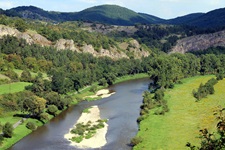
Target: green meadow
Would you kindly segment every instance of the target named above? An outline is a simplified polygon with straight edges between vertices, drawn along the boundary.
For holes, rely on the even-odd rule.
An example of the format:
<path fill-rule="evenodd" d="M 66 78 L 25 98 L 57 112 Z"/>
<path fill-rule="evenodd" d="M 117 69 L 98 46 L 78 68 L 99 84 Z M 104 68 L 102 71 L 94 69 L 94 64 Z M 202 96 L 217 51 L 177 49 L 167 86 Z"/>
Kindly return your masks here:
<path fill-rule="evenodd" d="M 3 94 L 14 93 L 19 92 L 24 90 L 26 86 L 30 85 L 32 83 L 24 82 L 16 82 L 12 83 L 0 85 L 0 95 Z"/>
<path fill-rule="evenodd" d="M 183 84 L 179 84 L 175 85 L 174 89 L 166 90 L 165 95 L 165 99 L 167 100 L 170 111 L 163 116 L 155 115 L 154 116 L 152 111 L 147 118 L 140 123 L 140 130 L 137 136 L 141 136 L 143 140 L 141 143 L 134 147 L 134 150 L 184 150 L 189 148 L 185 147 L 186 143 L 189 142 L 197 146 L 200 142 L 199 138 L 199 130 L 206 128 L 211 132 L 215 131 L 217 122 L 213 113 L 220 106 L 225 107 L 225 100 L 224 102 L 225 94 L 225 79 L 219 82 L 214 86 L 215 90 L 215 95 L 209 95 L 198 102 L 195 101 L 197 100 L 193 97 L 192 92 L 193 89 L 197 89 L 201 83 L 205 83 L 214 76 L 198 76 L 196 77 L 189 78 L 182 80 Z"/>

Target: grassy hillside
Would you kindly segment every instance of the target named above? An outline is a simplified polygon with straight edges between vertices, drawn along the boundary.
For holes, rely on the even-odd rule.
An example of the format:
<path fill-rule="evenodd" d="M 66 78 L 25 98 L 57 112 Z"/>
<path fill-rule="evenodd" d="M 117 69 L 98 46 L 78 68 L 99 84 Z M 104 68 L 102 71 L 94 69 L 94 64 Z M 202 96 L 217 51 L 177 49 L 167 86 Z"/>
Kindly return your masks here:
<path fill-rule="evenodd" d="M 138 150 L 161 149 L 180 149 L 178 150 L 187 149 L 185 146 L 188 141 L 196 145 L 200 142 L 198 138 L 200 129 L 208 128 L 211 132 L 215 129 L 216 121 L 212 111 L 216 110 L 219 105 L 224 106 L 223 98 L 225 95 L 224 91 L 225 85 L 225 79 L 218 82 L 215 86 L 215 95 L 210 95 L 206 98 L 198 102 L 195 102 L 195 99 L 192 95 L 192 90 L 199 87 L 200 83 L 204 83 L 208 80 L 214 76 L 199 76 L 197 77 L 190 78 L 182 80 L 184 84 L 176 85 L 174 89 L 168 90 L 165 93 L 165 98 L 168 102 L 168 104 L 170 111 L 163 116 L 158 116 L 151 114 L 148 118 L 141 122 L 140 127 L 140 132 L 137 134 L 143 138 L 143 142 L 138 145 L 133 149 Z"/>

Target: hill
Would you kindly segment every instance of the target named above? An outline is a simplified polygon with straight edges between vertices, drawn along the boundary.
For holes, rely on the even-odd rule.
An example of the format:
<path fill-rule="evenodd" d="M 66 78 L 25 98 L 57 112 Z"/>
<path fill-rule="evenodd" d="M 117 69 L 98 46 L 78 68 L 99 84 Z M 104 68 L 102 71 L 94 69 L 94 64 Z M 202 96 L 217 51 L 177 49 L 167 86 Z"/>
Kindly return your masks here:
<path fill-rule="evenodd" d="M 182 25 L 183 24 L 187 24 L 191 21 L 196 19 L 205 14 L 203 13 L 192 13 L 194 14 L 190 14 L 183 16 L 172 19 L 167 20 L 163 23 L 173 24 Z"/>
<path fill-rule="evenodd" d="M 136 23 L 149 23 L 151 22 L 141 16 L 137 13 L 129 9 L 115 5 L 100 5 L 102 6 L 97 6 L 89 8 L 77 13 L 75 16 L 75 20 L 81 20 L 88 21 L 99 22 L 108 24 L 119 25 L 133 25 Z"/>
<path fill-rule="evenodd" d="M 225 22 L 225 8 L 220 8 L 222 9 L 217 9 L 209 12 L 203 15 L 202 15 L 194 20 L 193 20 L 189 23 L 188 24 L 193 26 L 204 27 L 209 28 L 209 27 L 211 28 L 224 26 Z"/>
<path fill-rule="evenodd" d="M 15 17 L 15 16 L 20 17 L 26 19 L 32 19 L 44 21 L 58 22 L 73 21 L 78 21 L 82 20 L 82 21 L 102 23 L 106 24 L 115 25 L 129 25 L 129 26 L 137 24 L 161 24 L 184 25 L 195 26 L 199 27 L 208 28 L 223 27 L 225 22 L 225 8 L 217 9 L 218 10 L 213 10 L 207 13 L 194 13 L 167 20 L 148 14 L 141 13 L 137 13 L 132 10 L 116 5 L 101 5 L 99 6 L 91 7 L 79 12 L 64 12 L 46 11 L 40 8 L 32 6 L 22 6 L 14 8 L 8 10 L 4 10 L 0 9 L 0 14 L 4 14 L 8 16 Z"/>
<path fill-rule="evenodd" d="M 137 23 L 154 23 L 154 20 L 158 20 L 160 18 L 154 17 L 152 15 L 152 19 L 149 19 L 149 17 L 143 17 L 143 15 L 141 15 L 129 9 L 115 5 L 100 5 L 102 6 L 97 6 L 85 9 L 85 10 L 78 12 L 73 12 L 69 13 L 46 11 L 40 8 L 39 8 L 32 6 L 23 6 L 10 9 L 5 11 L 6 16 L 15 16 L 27 19 L 33 19 L 45 21 L 49 21 L 58 22 L 83 20 L 84 21 L 98 22 L 107 24 L 118 25 L 133 25 Z"/>
<path fill-rule="evenodd" d="M 213 10 L 207 13 L 195 13 L 179 17 L 172 19 L 166 20 L 165 22 L 161 22 L 161 23 L 182 25 L 186 25 L 199 27 L 204 28 L 214 28 L 223 27 L 225 23 L 225 8 L 223 8 L 219 9 Z"/>

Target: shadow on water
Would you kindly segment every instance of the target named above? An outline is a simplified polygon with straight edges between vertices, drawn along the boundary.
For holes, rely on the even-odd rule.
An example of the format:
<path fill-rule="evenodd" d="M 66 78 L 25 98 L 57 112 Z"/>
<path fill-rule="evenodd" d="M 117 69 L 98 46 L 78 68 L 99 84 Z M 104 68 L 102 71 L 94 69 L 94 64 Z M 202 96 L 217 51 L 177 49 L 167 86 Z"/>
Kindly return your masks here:
<path fill-rule="evenodd" d="M 138 126 L 136 121 L 139 116 L 140 108 L 142 101 L 142 94 L 148 87 L 149 79 L 140 79 L 121 83 L 109 87 L 110 91 L 114 91 L 117 92 L 110 97 L 95 101 L 88 102 L 84 101 L 75 106 L 69 108 L 56 117 L 52 119 L 49 123 L 39 128 L 35 131 L 20 141 L 8 150 L 76 150 L 80 150 L 78 148 L 70 146 L 70 142 L 64 139 L 64 135 L 69 132 L 69 129 L 72 128 L 82 113 L 83 109 L 90 107 L 94 105 L 98 105 L 101 113 L 101 118 L 105 119 L 109 119 L 108 124 L 108 131 L 106 136 L 107 144 L 103 147 L 99 149 L 104 150 L 130 150 L 131 148 L 129 145 L 131 138 L 135 136 L 138 131 Z M 94 150 L 92 149 L 84 149 L 87 150 Z"/>

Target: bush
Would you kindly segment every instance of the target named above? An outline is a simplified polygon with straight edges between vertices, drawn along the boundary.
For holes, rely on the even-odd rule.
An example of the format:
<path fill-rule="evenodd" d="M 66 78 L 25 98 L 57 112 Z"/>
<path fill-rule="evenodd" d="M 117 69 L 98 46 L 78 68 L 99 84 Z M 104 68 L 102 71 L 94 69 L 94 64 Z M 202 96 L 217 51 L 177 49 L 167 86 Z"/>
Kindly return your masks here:
<path fill-rule="evenodd" d="M 36 125 L 32 122 L 28 122 L 26 125 L 27 128 L 31 130 L 35 130 L 36 129 Z"/>
<path fill-rule="evenodd" d="M 145 116 L 140 116 L 139 118 L 138 116 L 137 123 L 139 123 L 147 117 Z"/>
<path fill-rule="evenodd" d="M 102 86 L 106 86 L 107 84 L 107 80 L 104 78 L 103 78 L 99 80 L 99 85 Z"/>
<path fill-rule="evenodd" d="M 28 70 L 24 70 L 21 75 L 20 80 L 24 82 L 30 82 L 32 79 L 31 74 Z"/>
<path fill-rule="evenodd" d="M 58 108 L 54 105 L 49 105 L 48 108 L 47 112 L 52 115 L 55 116 L 57 111 L 58 111 Z"/>
<path fill-rule="evenodd" d="M 135 137 L 131 139 L 130 145 L 133 147 L 142 142 L 143 141 L 141 137 Z"/>
<path fill-rule="evenodd" d="M 9 70 L 5 72 L 4 75 L 8 76 L 12 81 L 18 81 L 18 74 L 12 70 Z"/>
<path fill-rule="evenodd" d="M 73 137 L 71 140 L 77 143 L 79 143 L 83 140 L 83 136 L 79 136 L 77 137 Z"/>
<path fill-rule="evenodd" d="M 91 92 L 95 93 L 97 90 L 97 85 L 93 85 L 90 89 L 90 93 Z"/>
<path fill-rule="evenodd" d="M 11 138 L 13 134 L 13 127 L 11 123 L 7 122 L 3 127 L 2 132 L 3 132 L 3 136 L 7 138 Z"/>
<path fill-rule="evenodd" d="M 224 76 L 222 73 L 218 73 L 220 74 L 216 74 L 216 78 L 219 82 L 219 80 L 223 80 Z"/>

